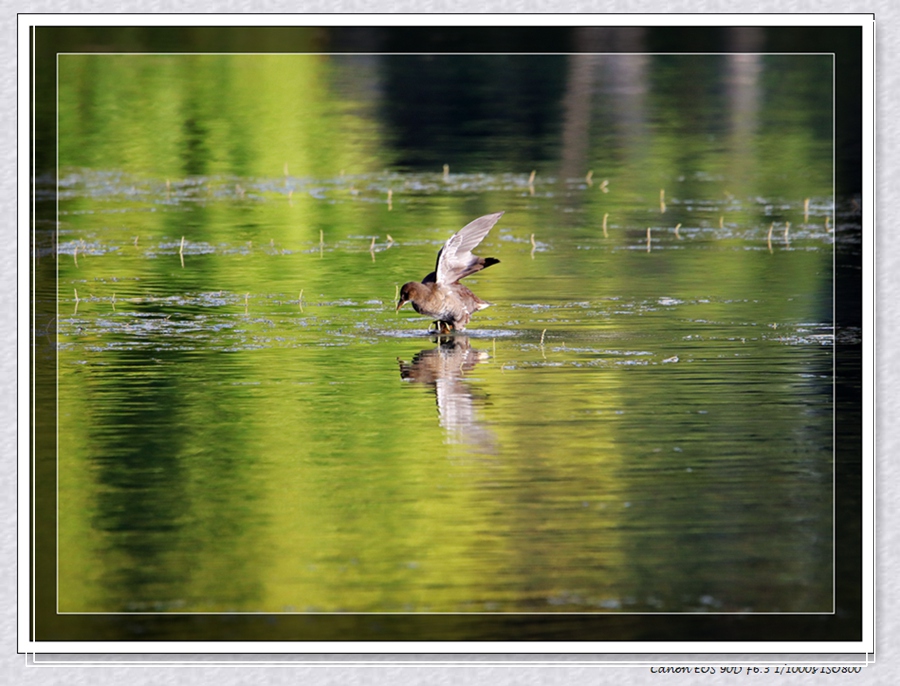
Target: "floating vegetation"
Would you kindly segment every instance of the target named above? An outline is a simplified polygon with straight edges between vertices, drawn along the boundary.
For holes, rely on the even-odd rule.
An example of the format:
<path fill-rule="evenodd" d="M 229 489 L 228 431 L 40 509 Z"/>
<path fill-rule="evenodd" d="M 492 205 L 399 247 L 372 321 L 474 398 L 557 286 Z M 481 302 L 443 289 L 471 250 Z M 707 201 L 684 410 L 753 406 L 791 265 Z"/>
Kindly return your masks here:
<path fill-rule="evenodd" d="M 95 239 L 87 241 L 82 239 L 61 242 L 57 244 L 57 253 L 62 254 L 71 255 L 77 267 L 77 263 L 79 254 L 83 258 L 86 256 L 102 256 L 120 250 L 120 246 L 107 244 Z"/>
<path fill-rule="evenodd" d="M 346 346 L 353 340 L 370 345 L 390 338 L 417 339 L 427 335 L 425 328 L 395 315 L 392 302 L 346 291 L 360 273 L 361 263 L 338 259 L 368 253 L 366 279 L 397 284 L 390 261 L 380 256 L 394 245 L 391 260 L 418 246 L 432 250 L 443 244 L 447 230 L 427 219 L 419 232 L 402 235 L 400 243 L 379 224 L 342 232 L 340 223 L 325 228 L 300 224 L 291 233 L 250 221 L 234 225 L 230 241 L 203 240 L 204 234 L 177 219 L 166 236 L 143 222 L 118 220 L 108 232 L 97 229 L 79 234 L 80 217 L 115 211 L 181 212 L 195 205 L 238 200 L 253 207 L 279 198 L 302 202 L 399 204 L 398 211 L 435 194 L 507 194 L 511 198 L 529 192 L 523 203 L 564 197 L 598 185 L 604 193 L 610 190 L 609 178 L 596 185 L 592 170 L 582 178 L 563 181 L 537 172 L 496 174 L 460 172 L 347 174 L 328 179 L 292 177 L 286 164 L 280 174 L 267 179 L 206 176 L 155 180 L 115 173 L 73 171 L 60 179 L 61 198 L 88 198 L 99 201 L 79 209 L 57 230 L 44 228 L 35 255 L 71 255 L 71 261 L 61 266 L 87 278 L 72 281 L 71 313 L 59 323 L 59 332 L 68 345 L 95 334 L 114 338 L 116 348 L 128 347 L 128 336 L 143 347 L 156 335 L 162 347 L 199 345 L 230 350 L 309 345 Z M 737 306 L 758 302 L 752 298 L 728 298 L 707 289 L 708 295 L 685 297 L 669 283 L 657 285 L 651 272 L 642 275 L 642 295 L 623 296 L 621 283 L 606 281 L 607 297 L 578 298 L 581 287 L 594 288 L 584 270 L 571 270 L 536 257 L 551 250 L 555 259 L 589 250 L 592 268 L 604 270 L 604 252 L 635 251 L 745 252 L 799 253 L 819 250 L 841 240 L 856 240 L 855 233 L 832 229 L 829 217 L 859 216 L 857 207 L 835 208 L 829 199 L 801 198 L 794 201 L 741 199 L 729 193 L 702 198 L 672 197 L 660 187 L 658 212 L 678 215 L 678 223 L 635 223 L 636 212 L 623 212 L 612 227 L 610 211 L 588 213 L 587 207 L 565 206 L 551 216 L 567 216 L 565 232 L 561 222 L 520 223 L 500 230 L 498 240 L 516 250 L 498 254 L 507 264 L 520 254 L 545 279 L 548 268 L 553 275 L 547 300 L 499 301 L 467 335 L 491 339 L 492 350 L 505 341 L 514 349 L 497 350 L 510 365 L 657 364 L 704 358 L 695 347 L 727 341 L 744 346 L 774 341 L 787 345 L 832 346 L 834 334 L 814 327 L 765 329 L 767 335 L 743 336 L 734 327 L 765 327 Z M 255 259 L 220 263 L 223 276 L 251 265 L 261 274 L 281 272 L 263 261 L 292 255 L 285 283 L 252 292 L 252 282 L 206 290 L 195 286 L 220 270 L 215 260 L 190 260 L 199 256 Z M 593 343 L 623 340 L 651 324 L 661 327 L 667 342 L 682 341 L 692 345 L 689 357 L 680 351 L 613 350 Z M 140 260 L 162 260 L 169 265 L 151 284 L 138 278 L 118 280 L 114 262 L 91 259 L 113 254 L 132 260 L 128 269 L 141 271 Z M 693 317 L 690 307 L 730 308 L 736 321 L 723 321 L 721 316 Z M 305 256 L 314 253 L 327 260 L 311 276 Z M 355 276 L 345 280 L 324 278 L 330 273 Z M 305 297 L 314 278 L 323 283 Z M 299 278 L 308 286 L 289 293 Z M 172 338 L 190 336 L 191 342 L 174 342 Z M 646 259 L 635 254 L 612 259 Z M 98 278 L 101 265 L 110 275 Z"/>

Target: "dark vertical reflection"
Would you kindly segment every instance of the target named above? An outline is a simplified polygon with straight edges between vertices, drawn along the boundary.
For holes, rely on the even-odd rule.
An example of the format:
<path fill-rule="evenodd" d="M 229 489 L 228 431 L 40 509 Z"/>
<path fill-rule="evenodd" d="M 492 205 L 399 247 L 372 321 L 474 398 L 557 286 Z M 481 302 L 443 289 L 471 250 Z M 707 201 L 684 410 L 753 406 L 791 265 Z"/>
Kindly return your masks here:
<path fill-rule="evenodd" d="M 184 149 L 182 154 L 184 161 L 184 174 L 190 176 L 203 175 L 207 169 L 208 152 L 205 144 L 207 133 L 202 123 L 195 117 L 190 117 L 184 121 Z"/>
<path fill-rule="evenodd" d="M 861 626 L 863 552 L 862 548 L 863 448 L 862 378 L 863 338 L 873 333 L 862 329 L 862 303 L 863 283 L 860 265 L 862 257 L 862 209 L 854 199 L 840 201 L 836 209 L 835 244 L 835 385 L 835 533 L 840 552 L 835 558 L 836 574 L 839 582 L 835 597 L 837 615 L 849 623 Z"/>
<path fill-rule="evenodd" d="M 99 487 L 93 527 L 109 534 L 110 549 L 103 554 L 106 559 L 119 559 L 121 564 L 105 570 L 106 582 L 124 609 L 132 609 L 141 599 L 154 597 L 153 586 L 176 588 L 185 584 L 189 571 L 181 564 L 172 564 L 169 554 L 179 547 L 180 534 L 189 517 L 190 499 L 184 488 L 188 482 L 182 461 L 178 459 L 185 435 L 184 430 L 161 433 L 153 430 L 154 426 L 177 426 L 184 411 L 176 385 L 169 379 L 148 374 L 145 361 L 139 358 L 124 361 L 127 371 L 107 384 L 102 377 L 86 381 L 92 389 L 92 403 L 108 409 L 94 417 L 91 428 L 91 470 Z M 139 428 L 137 432 L 121 432 L 121 425 Z"/>
<path fill-rule="evenodd" d="M 106 549 L 95 552 L 106 564 L 95 572 L 108 590 L 102 602 L 104 611 L 156 611 L 192 608 L 199 599 L 208 606 L 210 598 L 218 598 L 219 607 L 258 605 L 261 595 L 261 557 L 245 554 L 255 546 L 258 520 L 257 497 L 249 472 L 261 457 L 247 452 L 247 427 L 231 407 L 212 398 L 197 403 L 191 390 L 167 372 L 175 365 L 188 374 L 193 362 L 188 354 L 156 352 L 159 362 L 148 361 L 142 353 L 125 352 L 108 355 L 110 367 L 96 367 L 83 381 L 94 407 L 89 434 L 89 474 L 97 486 L 97 498 L 92 504 L 92 528 L 101 534 Z M 200 449 L 198 445 L 212 445 L 213 439 L 228 438 L 211 450 Z M 84 607 L 66 606 L 63 611 L 80 611 Z M 223 575 L 232 581 L 220 584 Z"/>
<path fill-rule="evenodd" d="M 564 74 L 564 56 L 494 55 L 386 55 L 380 61 L 383 89 L 382 114 L 396 152 L 396 165 L 406 168 L 426 168 L 439 170 L 448 163 L 451 173 L 493 170 L 526 172 L 544 161 L 552 159 L 555 152 L 556 123 Z"/>
<path fill-rule="evenodd" d="M 34 496 L 31 524 L 34 540 L 44 543 L 31 549 L 35 605 L 35 613 L 31 619 L 33 628 L 37 625 L 45 626 L 55 615 L 56 564 L 54 543 L 56 539 L 56 498 L 57 474 L 56 451 L 58 416 L 56 369 L 57 360 L 56 269 L 55 206 L 49 201 L 51 184 L 45 179 L 36 189 L 37 198 L 31 229 L 33 252 L 30 277 L 31 321 L 30 339 L 32 370 L 32 391 L 30 448 L 32 456 L 30 478 Z M 28 526 L 29 522 L 20 522 L 19 526 Z"/>

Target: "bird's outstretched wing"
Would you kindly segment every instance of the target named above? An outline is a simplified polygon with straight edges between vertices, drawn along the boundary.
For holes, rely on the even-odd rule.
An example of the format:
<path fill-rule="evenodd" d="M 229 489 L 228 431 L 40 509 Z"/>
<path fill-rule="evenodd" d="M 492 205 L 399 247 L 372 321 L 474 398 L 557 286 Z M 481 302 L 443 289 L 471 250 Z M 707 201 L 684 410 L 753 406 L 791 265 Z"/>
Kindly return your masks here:
<path fill-rule="evenodd" d="M 447 240 L 438 254 L 435 271 L 422 281 L 435 280 L 439 283 L 452 284 L 473 273 L 498 262 L 495 258 L 481 258 L 473 255 L 471 251 L 481 242 L 504 213 L 497 213 L 483 216 L 471 222 Z"/>

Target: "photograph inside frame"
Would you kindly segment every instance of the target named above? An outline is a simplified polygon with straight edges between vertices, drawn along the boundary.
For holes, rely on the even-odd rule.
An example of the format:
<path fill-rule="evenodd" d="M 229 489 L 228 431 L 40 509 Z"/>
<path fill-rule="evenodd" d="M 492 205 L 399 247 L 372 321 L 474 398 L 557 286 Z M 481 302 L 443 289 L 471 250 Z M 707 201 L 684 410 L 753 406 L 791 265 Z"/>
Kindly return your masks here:
<path fill-rule="evenodd" d="M 33 217 L 34 631 L 35 641 L 861 641 L 862 631 L 862 469 L 863 52 L 860 26 L 410 27 L 171 27 L 59 26 L 34 29 Z"/>

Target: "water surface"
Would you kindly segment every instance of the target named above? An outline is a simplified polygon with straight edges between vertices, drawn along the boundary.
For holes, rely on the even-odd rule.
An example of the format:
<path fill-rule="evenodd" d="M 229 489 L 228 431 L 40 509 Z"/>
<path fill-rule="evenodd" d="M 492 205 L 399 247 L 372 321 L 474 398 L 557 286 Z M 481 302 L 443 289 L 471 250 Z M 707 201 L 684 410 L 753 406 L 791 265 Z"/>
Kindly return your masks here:
<path fill-rule="evenodd" d="M 834 358 L 833 282 L 836 251 L 858 249 L 849 238 L 858 207 L 833 197 L 830 130 L 821 126 L 821 92 L 791 91 L 790 82 L 823 66 L 805 58 L 762 58 L 754 66 L 756 99 L 711 86 L 689 95 L 671 88 L 672 80 L 696 73 L 723 85 L 741 65 L 710 57 L 595 63 L 595 88 L 614 97 L 615 108 L 593 99 L 586 129 L 573 120 L 573 65 L 555 58 L 541 74 L 560 99 L 555 108 L 536 108 L 529 163 L 520 159 L 521 127 L 505 137 L 488 111 L 481 125 L 494 133 L 477 154 L 421 170 L 423 143 L 397 143 L 405 119 L 395 110 L 390 80 L 415 65 L 345 58 L 66 56 L 61 64 L 59 228 L 39 227 L 37 260 L 55 260 L 57 279 L 37 285 L 41 295 L 58 298 L 56 330 L 59 406 L 59 610 L 65 612 L 828 612 L 832 611 Z M 466 281 L 491 307 L 475 315 L 465 335 L 437 338 L 424 317 L 394 307 L 400 284 L 429 272 L 442 241 L 477 216 L 506 211 L 479 251 L 502 262 Z M 617 92 L 616 69 L 635 69 L 644 90 Z M 352 87 L 372 76 L 373 89 Z"/>

